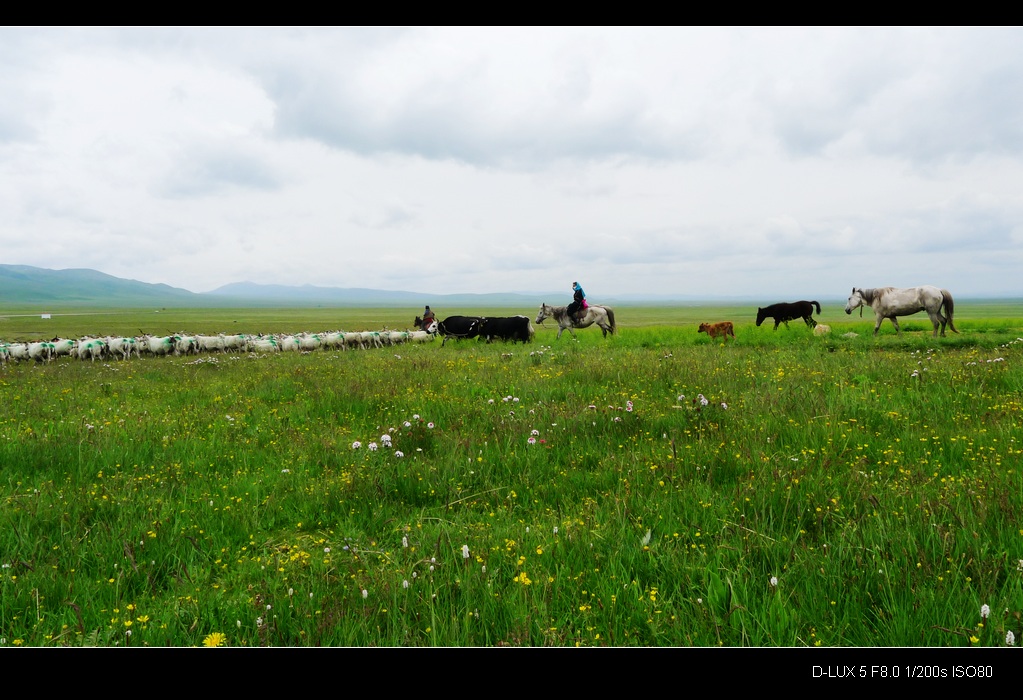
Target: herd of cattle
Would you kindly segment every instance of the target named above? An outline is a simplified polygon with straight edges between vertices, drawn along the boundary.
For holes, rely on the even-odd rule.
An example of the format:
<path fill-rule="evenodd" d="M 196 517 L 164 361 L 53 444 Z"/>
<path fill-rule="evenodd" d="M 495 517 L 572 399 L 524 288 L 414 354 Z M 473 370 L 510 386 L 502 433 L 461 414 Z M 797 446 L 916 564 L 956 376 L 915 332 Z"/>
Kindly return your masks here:
<path fill-rule="evenodd" d="M 292 335 L 193 335 L 182 333 L 163 336 L 146 335 L 131 337 L 110 336 L 73 339 L 56 338 L 46 341 L 6 343 L 0 340 L 0 362 L 27 360 L 46 362 L 62 356 L 68 356 L 84 360 L 128 359 L 134 356 L 196 355 L 202 353 L 266 353 L 296 351 L 305 352 L 321 349 L 334 350 L 359 350 L 433 341 L 439 333 L 443 344 L 449 338 L 476 338 L 530 341 L 534 332 L 526 317 L 518 316 L 509 318 L 452 316 L 440 322 L 430 322 L 424 330 L 408 331 L 383 331 L 304 333 Z"/>

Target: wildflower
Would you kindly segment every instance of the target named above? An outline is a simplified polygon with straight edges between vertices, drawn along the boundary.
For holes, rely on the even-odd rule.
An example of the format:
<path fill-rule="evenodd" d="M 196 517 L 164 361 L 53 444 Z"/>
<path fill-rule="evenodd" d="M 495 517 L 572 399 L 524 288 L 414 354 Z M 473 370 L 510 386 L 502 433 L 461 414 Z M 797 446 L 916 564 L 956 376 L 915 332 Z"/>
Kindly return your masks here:
<path fill-rule="evenodd" d="M 432 422 L 428 422 L 427 424 L 427 428 L 429 429 L 433 429 L 435 426 L 436 425 Z"/>
<path fill-rule="evenodd" d="M 367 599 L 368 597 L 368 590 L 366 589 L 362 589 L 361 592 L 363 599 Z"/>
<path fill-rule="evenodd" d="M 405 428 L 409 428 L 411 427 L 411 423 L 409 421 L 405 421 L 403 424 Z"/>
<path fill-rule="evenodd" d="M 396 451 L 395 452 L 395 457 L 399 458 L 403 458 L 404 457 L 404 453 L 402 451 L 398 450 Z"/>
<path fill-rule="evenodd" d="M 207 636 L 203 641 L 203 647 L 220 647 L 226 642 L 226 636 L 220 632 L 214 632 Z"/>
<path fill-rule="evenodd" d="M 236 620 L 236 625 L 238 629 L 241 629 L 242 624 L 240 620 Z"/>
<path fill-rule="evenodd" d="M 981 605 L 980 613 L 982 618 L 987 619 L 990 613 L 990 607 L 986 604 Z"/>
<path fill-rule="evenodd" d="M 535 429 L 534 428 L 531 432 L 531 435 L 535 436 L 539 436 L 539 431 Z"/>
<path fill-rule="evenodd" d="M 462 551 L 462 555 L 464 559 L 469 559 L 470 555 L 469 550 L 469 548 L 467 544 L 463 544 L 461 549 Z"/>
<path fill-rule="evenodd" d="M 256 622 L 257 627 L 262 627 L 264 621 L 262 617 L 257 617 Z"/>
<path fill-rule="evenodd" d="M 1010 630 L 1006 632 L 1005 642 L 1007 646 L 1014 646 L 1015 642 L 1015 634 Z"/>
<path fill-rule="evenodd" d="M 621 422 L 621 417 L 619 416 L 615 416 L 613 420 L 615 422 Z"/>
<path fill-rule="evenodd" d="M 705 406 L 709 405 L 709 400 L 701 394 L 698 395 L 698 399 L 700 402 L 701 406 Z"/>
<path fill-rule="evenodd" d="M 553 534 L 556 535 L 558 534 L 559 530 L 560 529 L 556 526 L 554 526 L 553 529 Z"/>
<path fill-rule="evenodd" d="M 487 403 L 491 405 L 494 404 L 494 399 L 489 399 Z"/>
<path fill-rule="evenodd" d="M 375 451 L 379 448 L 376 442 L 372 442 L 368 444 L 368 449 L 371 451 Z"/>
<path fill-rule="evenodd" d="M 386 434 L 381 435 L 380 441 L 384 446 L 388 447 L 391 445 L 392 439 L 390 434 Z"/>
<path fill-rule="evenodd" d="M 677 398 L 677 401 L 680 403 L 684 401 L 685 401 L 686 398 L 684 394 L 679 394 Z"/>
<path fill-rule="evenodd" d="M 353 449 L 357 449 L 361 448 L 361 442 L 359 441 L 355 441 L 351 444 Z"/>
<path fill-rule="evenodd" d="M 417 421 L 420 420 L 420 415 L 418 414 L 413 414 L 412 418 Z"/>
<path fill-rule="evenodd" d="M 532 436 L 531 436 L 527 439 L 527 443 L 531 445 L 536 443 L 536 438 Z"/>
<path fill-rule="evenodd" d="M 482 565 L 481 570 L 481 571 L 484 575 L 486 572 L 486 566 L 484 565 Z"/>
<path fill-rule="evenodd" d="M 778 583 L 778 581 L 777 577 L 773 576 L 770 579 L 770 585 L 773 587 L 777 587 Z"/>
<path fill-rule="evenodd" d="M 591 405 L 588 406 L 588 409 L 592 410 L 596 410 L 596 406 L 591 404 Z"/>
<path fill-rule="evenodd" d="M 407 548 L 409 546 L 408 544 L 408 540 L 407 536 L 403 536 L 402 539 L 402 544 L 403 548 Z"/>
<path fill-rule="evenodd" d="M 281 470 L 281 473 L 286 474 L 290 473 L 290 469 L 289 469 L 286 468 Z"/>
<path fill-rule="evenodd" d="M 407 589 L 409 586 L 410 585 L 408 580 L 403 580 L 403 582 L 402 584 L 404 589 Z"/>
<path fill-rule="evenodd" d="M 725 410 L 728 408 L 727 403 L 723 402 L 721 404 L 721 408 Z"/>
<path fill-rule="evenodd" d="M 626 404 L 625 409 L 628 413 L 633 411 L 633 405 L 632 401 L 627 401 Z"/>
<path fill-rule="evenodd" d="M 331 550 L 330 547 L 325 547 L 323 551 L 328 554 L 329 554 Z"/>

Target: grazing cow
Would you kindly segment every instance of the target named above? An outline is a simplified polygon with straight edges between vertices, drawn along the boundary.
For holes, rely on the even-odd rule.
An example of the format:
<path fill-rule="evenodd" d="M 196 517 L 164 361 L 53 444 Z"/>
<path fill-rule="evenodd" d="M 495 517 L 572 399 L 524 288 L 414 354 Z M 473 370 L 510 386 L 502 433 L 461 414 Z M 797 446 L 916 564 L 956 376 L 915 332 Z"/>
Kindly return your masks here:
<path fill-rule="evenodd" d="M 812 328 L 818 324 L 812 317 L 814 305 L 818 315 L 822 312 L 818 301 L 803 301 L 789 303 L 777 303 L 764 308 L 758 308 L 756 323 L 758 328 L 766 318 L 774 318 L 774 330 L 777 330 L 780 323 L 784 323 L 788 329 L 788 321 L 802 318 L 806 324 Z"/>
<path fill-rule="evenodd" d="M 442 343 L 442 348 L 448 338 L 452 337 L 457 339 L 468 338 L 472 339 L 477 338 L 480 334 L 480 329 L 484 319 L 480 317 L 460 316 L 450 316 L 438 323 L 438 331 L 443 338 Z"/>
<path fill-rule="evenodd" d="M 534 330 L 531 326 L 527 317 L 519 315 L 512 317 L 487 317 L 482 319 L 479 335 L 486 338 L 488 343 L 494 338 L 516 342 L 520 340 L 524 343 L 529 342 L 534 334 Z"/>
<path fill-rule="evenodd" d="M 713 323 L 701 323 L 697 331 L 706 333 L 712 338 L 723 336 L 726 343 L 730 335 L 733 339 L 735 336 L 732 322 L 728 321 Z"/>

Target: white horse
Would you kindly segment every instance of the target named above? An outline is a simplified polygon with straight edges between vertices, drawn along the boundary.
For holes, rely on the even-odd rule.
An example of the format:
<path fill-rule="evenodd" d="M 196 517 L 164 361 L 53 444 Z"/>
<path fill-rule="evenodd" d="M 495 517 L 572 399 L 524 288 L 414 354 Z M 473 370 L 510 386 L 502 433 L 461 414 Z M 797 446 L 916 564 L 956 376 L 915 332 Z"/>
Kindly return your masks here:
<path fill-rule="evenodd" d="M 548 318 L 554 318 L 560 327 L 556 338 L 560 339 L 562 332 L 567 329 L 575 337 L 574 329 L 587 327 L 594 324 L 598 325 L 601 329 L 605 338 L 609 332 L 614 334 L 616 327 L 613 309 L 608 307 L 593 305 L 587 306 L 582 320 L 578 320 L 570 315 L 567 310 L 567 306 L 553 306 L 542 304 L 535 321 L 538 325 Z"/>
<path fill-rule="evenodd" d="M 900 335 L 901 331 L 896 317 L 910 315 L 923 311 L 927 311 L 934 328 L 933 337 L 937 338 L 939 325 L 944 338 L 946 323 L 953 332 L 959 333 L 953 322 L 954 303 L 950 291 L 927 285 L 911 288 L 898 288 L 890 287 L 862 289 L 854 287 L 845 307 L 845 312 L 850 315 L 854 309 L 862 307 L 868 305 L 874 309 L 876 320 L 874 333 L 875 337 L 884 319 L 889 318 Z M 948 317 L 940 314 L 943 306 Z"/>

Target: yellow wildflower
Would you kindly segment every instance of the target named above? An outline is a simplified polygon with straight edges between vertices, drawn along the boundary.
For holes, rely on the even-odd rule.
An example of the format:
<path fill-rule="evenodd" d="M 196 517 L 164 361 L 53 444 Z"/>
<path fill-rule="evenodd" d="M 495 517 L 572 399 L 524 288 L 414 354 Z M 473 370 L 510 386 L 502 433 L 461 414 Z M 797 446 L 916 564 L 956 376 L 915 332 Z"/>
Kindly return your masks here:
<path fill-rule="evenodd" d="M 226 636 L 220 632 L 214 632 L 207 636 L 203 641 L 203 646 L 208 647 L 218 647 L 223 645 L 226 641 Z"/>

